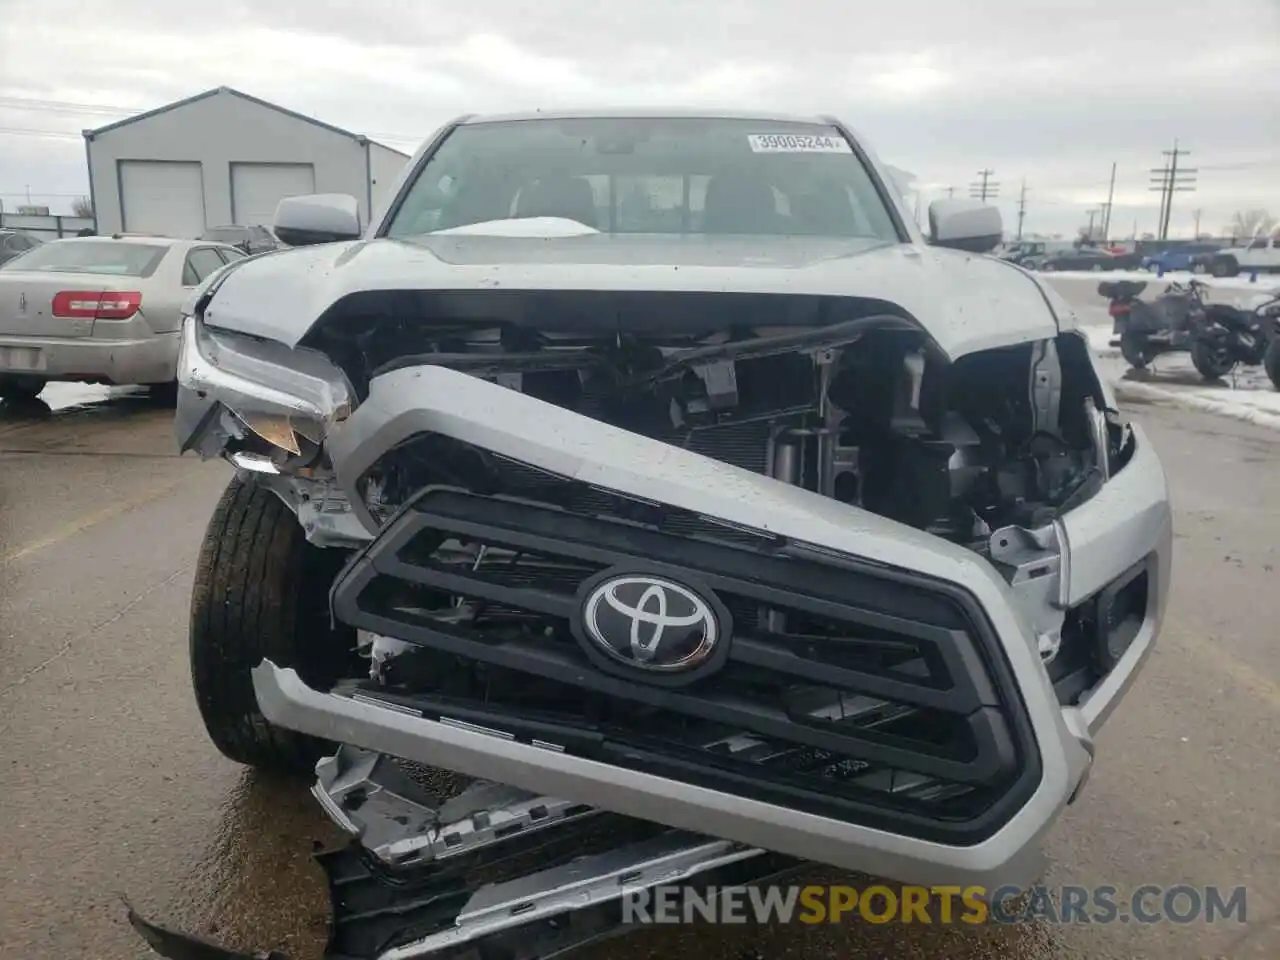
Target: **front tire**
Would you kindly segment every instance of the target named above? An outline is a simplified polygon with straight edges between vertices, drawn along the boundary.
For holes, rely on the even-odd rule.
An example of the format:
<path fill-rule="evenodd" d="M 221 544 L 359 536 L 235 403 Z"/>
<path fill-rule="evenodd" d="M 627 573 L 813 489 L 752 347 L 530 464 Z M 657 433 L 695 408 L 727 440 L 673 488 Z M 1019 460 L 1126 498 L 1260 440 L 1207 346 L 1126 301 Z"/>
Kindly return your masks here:
<path fill-rule="evenodd" d="M 1264 355 L 1263 364 L 1266 373 L 1276 390 L 1280 391 L 1280 334 L 1276 334 L 1271 340 Z"/>
<path fill-rule="evenodd" d="M 318 758 L 334 751 L 332 744 L 272 725 L 260 712 L 250 673 L 265 657 L 278 666 L 295 668 L 309 685 L 325 688 L 341 677 L 352 662 L 355 639 L 350 630 L 331 630 L 327 610 L 328 589 L 346 555 L 339 551 L 320 549 L 308 543 L 295 517 L 273 492 L 257 484 L 237 477 L 232 480 L 213 511 L 199 555 L 192 594 L 189 648 L 192 680 L 197 703 L 208 734 L 220 753 L 232 760 L 259 769 L 288 774 L 311 773 Z"/>
<path fill-rule="evenodd" d="M 1153 358 L 1148 355 L 1146 338 L 1142 335 L 1130 332 L 1126 332 L 1121 335 L 1120 342 L 1120 347 L 1122 355 L 1128 364 L 1135 369 L 1145 369 Z"/>
<path fill-rule="evenodd" d="M 1194 340 L 1191 347 L 1191 358 L 1194 366 L 1205 380 L 1214 380 L 1222 378 L 1231 372 L 1237 364 L 1225 349 L 1216 349 L 1210 344 L 1203 340 Z"/>
<path fill-rule="evenodd" d="M 1226 256 L 1213 259 L 1210 269 L 1212 276 L 1219 278 L 1235 277 L 1239 272 L 1239 265 L 1237 260 L 1231 256 Z"/>

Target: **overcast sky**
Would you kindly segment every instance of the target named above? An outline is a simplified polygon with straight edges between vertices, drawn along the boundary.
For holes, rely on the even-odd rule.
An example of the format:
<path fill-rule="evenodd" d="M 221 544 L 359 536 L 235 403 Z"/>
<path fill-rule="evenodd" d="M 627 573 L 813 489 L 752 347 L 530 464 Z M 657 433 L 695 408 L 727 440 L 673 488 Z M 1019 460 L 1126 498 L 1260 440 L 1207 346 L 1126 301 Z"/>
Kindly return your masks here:
<path fill-rule="evenodd" d="M 88 188 L 81 131 L 224 84 L 409 151 L 438 124 L 459 113 L 560 106 L 625 104 L 755 107 L 840 115 L 871 142 L 883 160 L 917 174 L 925 204 L 952 186 L 963 196 L 983 167 L 993 168 L 1007 225 L 1016 223 L 1019 187 L 1027 180 L 1027 231 L 1072 233 L 1105 198 L 1113 160 L 1118 166 L 1112 231 L 1154 230 L 1158 195 L 1148 190 L 1149 171 L 1178 137 L 1198 172 L 1197 192 L 1177 196 L 1172 232 L 1189 234 L 1198 207 L 1203 230 L 1219 230 L 1239 208 L 1267 207 L 1280 216 L 1280 0 L 886 0 L 446 0 L 221 0 L 214 4 L 136 0 L 0 0 L 0 199 L 8 209 L 27 199 L 63 210 Z"/>

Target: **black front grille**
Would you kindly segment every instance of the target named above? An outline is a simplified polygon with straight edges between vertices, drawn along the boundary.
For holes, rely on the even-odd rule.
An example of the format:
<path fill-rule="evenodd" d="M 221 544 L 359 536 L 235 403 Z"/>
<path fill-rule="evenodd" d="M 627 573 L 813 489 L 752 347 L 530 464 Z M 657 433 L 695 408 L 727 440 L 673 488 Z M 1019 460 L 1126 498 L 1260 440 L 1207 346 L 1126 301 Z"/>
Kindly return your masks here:
<path fill-rule="evenodd" d="M 1038 782 L 1038 757 L 1005 664 L 972 600 L 945 585 L 850 562 L 824 562 L 798 544 L 735 529 L 735 541 L 685 533 L 692 525 L 715 533 L 714 522 L 653 504 L 644 519 L 619 520 L 627 508 L 616 503 L 597 517 L 528 501 L 432 487 L 409 502 L 334 584 L 333 605 L 337 618 L 359 628 L 413 642 L 420 650 L 393 661 L 387 687 L 361 683 L 362 692 L 433 717 L 469 722 L 593 759 L 805 811 L 955 844 L 977 843 L 1007 821 Z M 643 676 L 597 670 L 572 633 L 580 583 L 605 570 L 654 572 L 705 589 L 734 614 L 728 658 L 722 669 L 686 685 L 655 684 Z"/>

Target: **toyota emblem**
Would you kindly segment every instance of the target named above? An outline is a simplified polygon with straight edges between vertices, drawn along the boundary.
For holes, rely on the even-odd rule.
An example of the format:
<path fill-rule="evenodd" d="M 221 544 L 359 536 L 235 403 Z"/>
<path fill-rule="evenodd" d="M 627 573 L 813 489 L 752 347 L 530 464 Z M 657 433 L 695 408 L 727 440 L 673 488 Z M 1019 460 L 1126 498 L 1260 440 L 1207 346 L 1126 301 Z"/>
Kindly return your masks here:
<path fill-rule="evenodd" d="M 587 639 L 611 659 L 645 671 L 673 673 L 692 670 L 709 661 L 722 639 L 721 625 L 712 604 L 691 588 L 661 577 L 639 574 L 622 574 L 603 579 L 587 594 L 582 607 L 582 627 Z"/>

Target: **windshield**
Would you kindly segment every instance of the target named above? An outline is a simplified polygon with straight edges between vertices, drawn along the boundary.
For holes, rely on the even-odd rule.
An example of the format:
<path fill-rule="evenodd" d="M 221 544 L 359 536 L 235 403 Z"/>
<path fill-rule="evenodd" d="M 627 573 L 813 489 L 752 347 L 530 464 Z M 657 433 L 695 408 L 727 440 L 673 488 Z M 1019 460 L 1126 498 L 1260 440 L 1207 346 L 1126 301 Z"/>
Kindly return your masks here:
<path fill-rule="evenodd" d="M 91 273 L 144 278 L 151 276 L 169 248 L 159 245 L 117 242 L 102 240 L 61 240 L 41 245 L 8 262 L 0 269 L 62 273 Z"/>
<path fill-rule="evenodd" d="M 667 119 L 592 119 L 503 121 L 462 125 L 453 131 L 421 171 L 386 232 L 395 238 L 509 218 L 562 217 L 606 233 L 858 236 L 895 243 L 901 239 L 881 193 L 848 142 L 833 126 L 792 122 L 671 118 Z"/>

